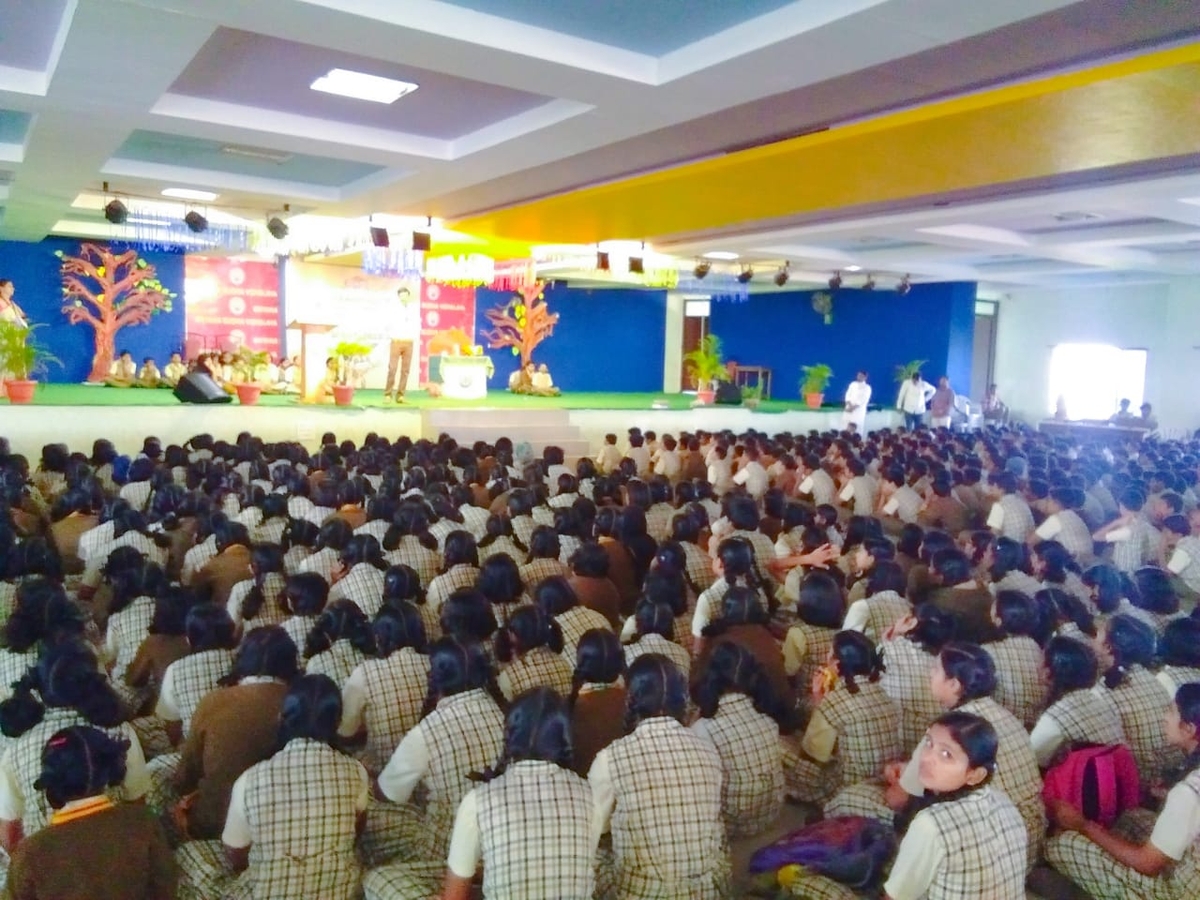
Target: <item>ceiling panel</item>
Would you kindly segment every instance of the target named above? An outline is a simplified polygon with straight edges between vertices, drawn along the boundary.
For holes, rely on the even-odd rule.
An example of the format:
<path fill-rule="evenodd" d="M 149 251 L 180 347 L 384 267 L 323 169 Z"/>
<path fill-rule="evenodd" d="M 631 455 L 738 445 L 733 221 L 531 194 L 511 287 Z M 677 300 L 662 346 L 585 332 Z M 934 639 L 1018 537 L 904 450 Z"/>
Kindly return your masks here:
<path fill-rule="evenodd" d="M 547 103 L 548 97 L 330 49 L 226 28 L 219 28 L 171 88 L 173 93 L 364 126 L 386 129 L 440 139 L 453 139 Z M 336 96 L 309 89 L 312 82 L 335 67 L 418 84 L 418 90 L 390 105 Z"/>
<path fill-rule="evenodd" d="M 27 133 L 31 117 L 28 113 L 5 110 L 0 110 L 0 143 L 22 143 Z"/>
<path fill-rule="evenodd" d="M 788 5 L 791 0 L 581 0 L 449 0 L 454 5 L 641 53 L 658 56 L 724 30 L 746 20 Z M 797 7 L 812 6 L 811 0 L 799 0 Z"/>
<path fill-rule="evenodd" d="M 48 66 L 53 48 L 68 0 L 0 0 L 0 65 L 40 71 L 45 70 Z"/>
<path fill-rule="evenodd" d="M 336 159 L 294 154 L 281 162 L 225 152 L 221 149 L 226 145 L 220 142 L 148 131 L 135 131 L 115 154 L 114 158 L 280 180 L 335 187 L 344 185 L 380 171 L 382 167 Z"/>

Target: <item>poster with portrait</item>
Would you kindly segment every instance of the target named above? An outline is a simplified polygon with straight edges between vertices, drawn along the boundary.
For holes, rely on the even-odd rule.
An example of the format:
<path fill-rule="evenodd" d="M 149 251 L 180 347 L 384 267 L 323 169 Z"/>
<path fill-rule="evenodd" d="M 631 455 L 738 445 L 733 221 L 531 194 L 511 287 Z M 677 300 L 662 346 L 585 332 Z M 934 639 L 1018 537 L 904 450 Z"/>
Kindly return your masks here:
<path fill-rule="evenodd" d="M 475 288 L 422 281 L 420 287 L 420 375 L 422 383 L 428 380 L 430 345 L 436 336 L 452 337 L 453 343 L 475 344 Z"/>
<path fill-rule="evenodd" d="M 185 324 L 189 353 L 210 350 L 229 350 L 245 345 L 255 351 L 266 351 L 276 358 L 280 355 L 281 325 L 278 269 L 275 263 L 263 261 L 245 261 L 229 258 L 208 257 L 190 254 L 184 259 L 184 278 Z"/>

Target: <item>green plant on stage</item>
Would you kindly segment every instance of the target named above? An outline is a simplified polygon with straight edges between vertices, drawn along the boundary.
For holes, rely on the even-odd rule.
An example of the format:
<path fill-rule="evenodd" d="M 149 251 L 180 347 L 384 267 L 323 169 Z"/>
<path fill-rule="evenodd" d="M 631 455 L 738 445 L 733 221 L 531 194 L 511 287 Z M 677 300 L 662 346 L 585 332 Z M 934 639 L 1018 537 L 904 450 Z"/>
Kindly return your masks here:
<path fill-rule="evenodd" d="M 894 378 L 896 383 L 902 383 L 912 378 L 912 376 L 919 373 L 928 361 L 922 359 L 920 360 L 913 360 L 903 365 L 896 365 Z"/>
<path fill-rule="evenodd" d="M 683 355 L 683 359 L 695 381 L 698 390 L 707 390 L 713 387 L 715 381 L 730 381 L 730 375 L 723 361 L 720 340 L 715 334 L 708 334 L 702 338 L 700 345 L 695 349 Z"/>
<path fill-rule="evenodd" d="M 829 382 L 833 376 L 833 371 L 827 364 L 820 363 L 809 366 L 801 366 L 801 372 L 800 393 L 803 398 L 812 395 L 823 394 Z"/>
<path fill-rule="evenodd" d="M 62 364 L 59 360 L 39 345 L 33 337 L 34 331 L 43 326 L 35 324 L 31 326 L 9 321 L 0 321 L 0 376 L 7 376 L 15 380 L 29 380 L 38 375 L 46 375 L 49 363 Z"/>
<path fill-rule="evenodd" d="M 343 385 L 349 384 L 349 379 L 356 364 L 365 362 L 374 348 L 370 345 L 357 342 L 344 341 L 339 343 L 333 348 L 332 355 L 339 360 L 339 383 Z"/>
<path fill-rule="evenodd" d="M 233 367 L 240 377 L 242 382 L 250 384 L 258 383 L 265 378 L 267 367 L 270 361 L 269 353 L 265 351 L 254 351 L 242 344 L 236 352 L 233 363 Z"/>
<path fill-rule="evenodd" d="M 741 391 L 742 400 L 745 405 L 750 408 L 755 408 L 759 406 L 762 400 L 763 388 L 761 381 L 751 385 L 746 385 L 742 386 Z"/>

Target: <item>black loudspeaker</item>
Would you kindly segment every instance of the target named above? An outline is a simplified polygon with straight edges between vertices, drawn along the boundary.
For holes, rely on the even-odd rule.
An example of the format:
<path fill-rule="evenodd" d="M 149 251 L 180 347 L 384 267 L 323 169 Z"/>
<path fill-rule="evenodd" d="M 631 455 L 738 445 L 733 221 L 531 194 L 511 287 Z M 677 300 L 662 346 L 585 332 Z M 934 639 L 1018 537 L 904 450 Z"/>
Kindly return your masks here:
<path fill-rule="evenodd" d="M 390 245 L 390 237 L 386 228 L 378 227 L 369 227 L 370 235 L 373 245 L 376 247 L 388 248 Z"/>
<path fill-rule="evenodd" d="M 413 232 L 411 246 L 413 251 L 420 251 L 427 252 L 431 250 L 431 233 Z"/>
<path fill-rule="evenodd" d="M 209 375 L 197 372 L 184 375 L 180 380 L 173 392 L 176 398 L 182 403 L 203 404 L 213 404 L 230 403 L 233 399 Z"/>
<path fill-rule="evenodd" d="M 715 392 L 714 402 L 717 404 L 732 405 L 741 405 L 742 401 L 741 389 L 737 384 L 727 381 L 723 381 L 719 383 Z"/>

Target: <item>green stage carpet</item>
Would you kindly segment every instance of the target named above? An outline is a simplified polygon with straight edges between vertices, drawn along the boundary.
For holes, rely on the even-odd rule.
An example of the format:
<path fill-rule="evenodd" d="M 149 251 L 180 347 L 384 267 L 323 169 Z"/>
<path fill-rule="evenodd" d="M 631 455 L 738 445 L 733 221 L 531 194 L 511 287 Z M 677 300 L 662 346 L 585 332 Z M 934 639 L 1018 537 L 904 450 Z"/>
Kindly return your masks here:
<path fill-rule="evenodd" d="M 430 397 L 426 392 L 410 392 L 401 408 L 419 409 L 427 408 L 574 409 L 648 410 L 657 402 L 673 410 L 688 410 L 694 401 L 693 396 L 683 394 L 617 393 L 569 393 L 556 397 L 536 397 L 512 394 L 506 391 L 495 391 L 482 401 L 463 401 Z M 178 404 L 171 391 L 79 385 L 50 384 L 38 386 L 34 403 L 48 406 L 90 406 L 111 407 L 170 406 Z M 353 408 L 395 408 L 396 404 L 384 403 L 382 390 L 360 390 L 355 393 Z M 792 401 L 763 401 L 758 412 L 775 413 L 805 408 L 799 399 Z M 276 395 L 263 395 L 259 405 L 270 407 L 301 407 L 296 396 Z M 331 401 L 326 407 L 335 408 Z"/>

